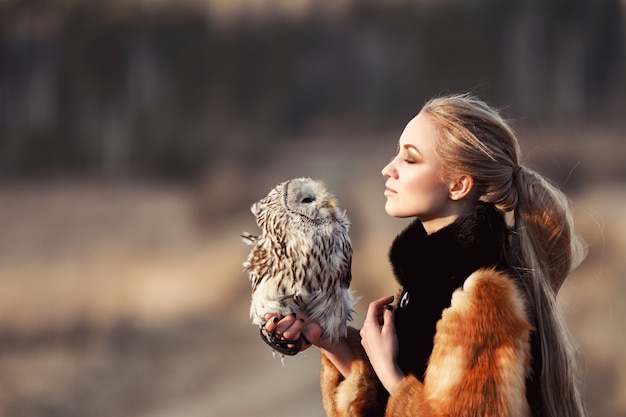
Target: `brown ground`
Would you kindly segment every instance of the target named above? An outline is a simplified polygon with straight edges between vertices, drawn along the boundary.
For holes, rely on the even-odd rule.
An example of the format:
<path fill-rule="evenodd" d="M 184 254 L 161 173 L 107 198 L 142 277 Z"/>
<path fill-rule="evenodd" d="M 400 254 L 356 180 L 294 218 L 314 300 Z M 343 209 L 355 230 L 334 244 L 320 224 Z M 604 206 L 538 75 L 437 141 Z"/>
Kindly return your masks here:
<path fill-rule="evenodd" d="M 343 146 L 324 139 L 298 141 L 261 169 L 249 173 L 227 161 L 199 187 L 132 183 L 66 181 L 39 183 L 6 183 L 0 186 L 0 416 L 178 417 L 211 416 L 323 416 L 317 380 L 319 354 L 314 348 L 281 364 L 260 341 L 248 317 L 249 284 L 240 267 L 249 249 L 239 240 L 239 231 L 256 231 L 247 207 L 281 180 L 302 174 L 324 179 L 347 210 L 353 224 L 351 233 L 355 246 L 353 273 L 355 290 L 362 298 L 355 324 L 360 326 L 367 300 L 395 292 L 386 259 L 387 245 L 406 222 L 386 218 L 379 169 L 394 152 L 394 135 L 377 147 L 366 141 L 346 141 Z M 578 159 L 584 168 L 572 193 L 577 203 L 577 227 L 592 245 L 588 259 L 568 280 L 560 299 L 574 333 L 578 336 L 588 361 L 589 403 L 596 417 L 626 416 L 626 361 L 621 349 L 626 345 L 626 305 L 622 301 L 626 293 L 626 185 L 621 179 L 623 149 L 616 149 L 614 140 L 597 138 L 592 149 L 586 140 L 534 150 L 535 160 L 549 168 L 550 154 L 566 164 Z"/>

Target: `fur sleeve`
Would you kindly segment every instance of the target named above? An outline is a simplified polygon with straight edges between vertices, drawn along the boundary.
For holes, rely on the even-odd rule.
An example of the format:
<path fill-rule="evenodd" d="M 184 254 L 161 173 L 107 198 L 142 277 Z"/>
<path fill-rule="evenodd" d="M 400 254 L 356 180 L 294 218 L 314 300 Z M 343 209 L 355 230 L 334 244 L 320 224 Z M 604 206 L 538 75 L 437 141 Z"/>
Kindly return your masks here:
<path fill-rule="evenodd" d="M 513 281 L 504 274 L 493 270 L 478 270 L 466 280 L 463 287 L 454 293 L 450 307 L 444 310 L 438 323 L 432 351 L 423 384 L 412 376 L 407 376 L 390 396 L 385 415 L 394 417 L 413 416 L 441 417 L 446 416 L 464 417 L 473 416 L 496 417 L 526 417 L 530 415 L 525 393 L 525 383 L 530 357 L 529 339 L 532 328 L 528 320 L 523 297 Z"/>
<path fill-rule="evenodd" d="M 349 327 L 347 341 L 356 358 L 352 364 L 351 375 L 345 380 L 329 359 L 322 353 L 321 385 L 323 405 L 328 417 L 352 417 L 379 416 L 383 414 L 378 404 L 377 395 L 378 386 L 377 378 L 361 345 L 359 330 Z"/>

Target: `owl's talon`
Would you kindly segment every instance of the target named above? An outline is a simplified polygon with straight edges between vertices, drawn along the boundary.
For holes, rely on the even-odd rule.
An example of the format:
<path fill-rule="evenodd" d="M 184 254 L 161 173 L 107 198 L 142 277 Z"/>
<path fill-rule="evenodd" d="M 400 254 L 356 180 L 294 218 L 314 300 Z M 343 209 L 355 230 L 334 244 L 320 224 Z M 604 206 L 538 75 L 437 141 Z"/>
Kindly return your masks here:
<path fill-rule="evenodd" d="M 300 352 L 302 345 L 302 338 L 290 340 L 277 339 L 274 332 L 270 332 L 266 330 L 264 323 L 260 329 L 260 333 L 261 339 L 273 349 L 281 354 L 281 363 L 284 355 L 293 356 Z"/>

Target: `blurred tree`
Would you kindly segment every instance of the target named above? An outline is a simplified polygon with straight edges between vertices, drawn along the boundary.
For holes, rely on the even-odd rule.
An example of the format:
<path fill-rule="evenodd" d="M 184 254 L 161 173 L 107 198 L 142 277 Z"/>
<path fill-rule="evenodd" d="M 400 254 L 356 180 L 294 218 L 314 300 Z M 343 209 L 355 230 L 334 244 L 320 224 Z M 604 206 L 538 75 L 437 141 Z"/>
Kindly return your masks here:
<path fill-rule="evenodd" d="M 523 117 L 526 123 L 621 123 L 626 93 L 624 14 L 621 0 L 493 0 L 424 2 L 345 1 L 342 7 L 331 7 L 332 2 L 304 3 L 297 13 L 281 1 L 269 9 L 229 9 L 227 14 L 213 2 L 74 1 L 60 0 L 49 2 L 29 0 L 0 2 L 0 173 L 18 175 L 55 171 L 126 177 L 134 175 L 195 176 L 227 155 L 252 163 L 261 163 L 279 138 L 296 136 L 319 121 L 359 121 L 364 128 L 401 123 L 414 113 L 429 95 L 471 90 L 497 105 L 510 105 L 512 117 Z M 228 14 L 229 21 L 217 20 Z"/>

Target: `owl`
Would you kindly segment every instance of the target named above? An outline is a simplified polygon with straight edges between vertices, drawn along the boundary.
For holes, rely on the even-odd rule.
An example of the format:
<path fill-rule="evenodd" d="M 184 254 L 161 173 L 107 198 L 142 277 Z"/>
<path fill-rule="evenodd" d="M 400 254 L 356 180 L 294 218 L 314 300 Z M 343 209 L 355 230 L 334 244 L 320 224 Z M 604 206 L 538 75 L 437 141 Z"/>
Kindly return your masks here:
<path fill-rule="evenodd" d="M 253 246 L 243 266 L 251 282 L 252 290 L 250 314 L 253 324 L 263 326 L 265 313 L 277 313 L 286 316 L 297 311 L 303 312 L 322 328 L 322 336 L 334 342 L 347 334 L 346 324 L 352 317 L 354 301 L 350 287 L 351 277 L 352 245 L 348 235 L 349 221 L 344 211 L 339 208 L 334 197 L 327 190 L 323 183 L 309 178 L 296 178 L 281 183 L 271 190 L 268 195 L 251 206 L 251 210 L 261 231 L 260 235 L 256 236 L 246 233 L 241 235 L 244 241 Z"/>

